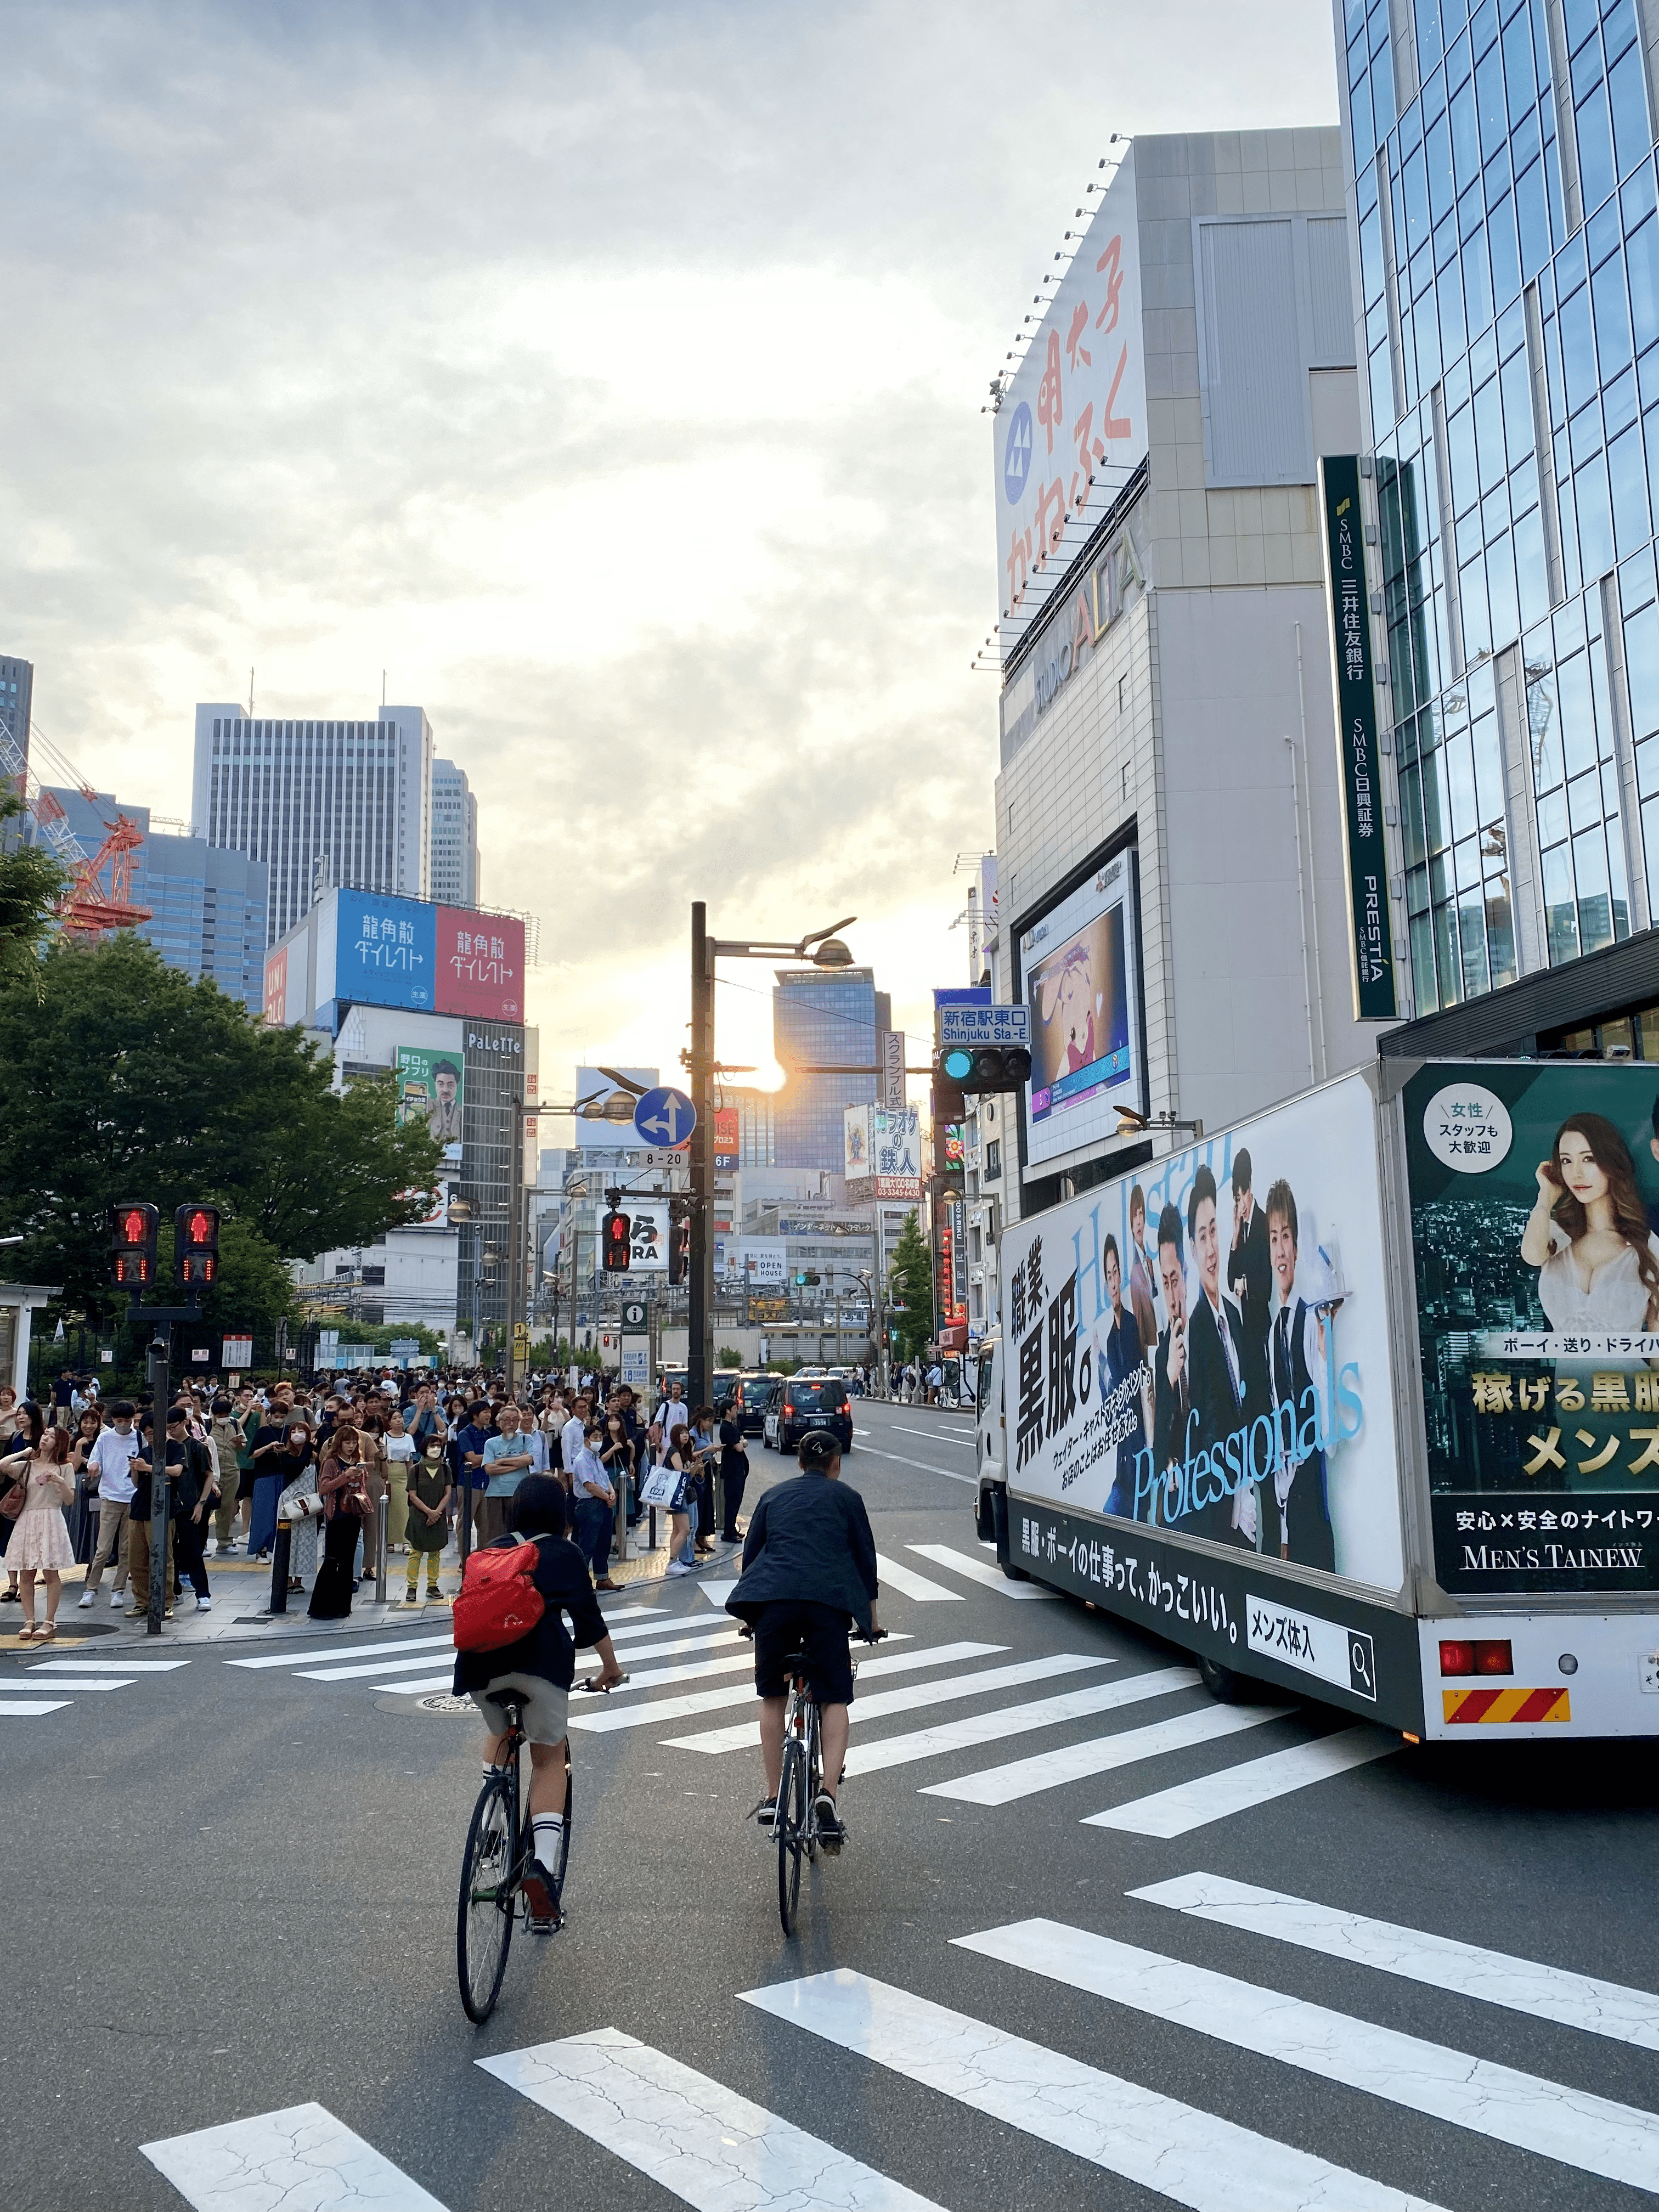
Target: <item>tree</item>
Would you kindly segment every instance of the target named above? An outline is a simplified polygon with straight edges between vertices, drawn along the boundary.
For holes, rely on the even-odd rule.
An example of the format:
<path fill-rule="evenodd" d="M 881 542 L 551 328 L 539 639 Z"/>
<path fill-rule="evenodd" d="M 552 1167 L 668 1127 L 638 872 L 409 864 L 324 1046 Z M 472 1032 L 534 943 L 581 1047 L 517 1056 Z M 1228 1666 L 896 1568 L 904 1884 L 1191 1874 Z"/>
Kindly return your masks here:
<path fill-rule="evenodd" d="M 53 854 L 40 845 L 8 842 L 0 833 L 0 977 L 21 981 L 28 975 L 53 924 L 55 908 L 69 886 L 69 875 Z M 0 783 L 0 824 L 18 819 L 24 811 L 24 802 L 14 783 Z"/>
<path fill-rule="evenodd" d="M 931 1338 L 933 1331 L 933 1257 L 920 1232 L 917 1213 L 913 1210 L 908 1216 L 895 1249 L 890 1269 L 890 1296 L 893 1304 L 904 1309 L 895 1316 L 900 1359 L 907 1361 L 917 1354 Z"/>
<path fill-rule="evenodd" d="M 0 1231 L 26 1238 L 13 1264 L 30 1279 L 63 1283 L 68 1302 L 108 1312 L 116 1303 L 106 1285 L 108 1208 L 124 1200 L 147 1199 L 167 1216 L 184 1201 L 208 1200 L 281 1259 L 314 1258 L 322 1249 L 375 1242 L 389 1229 L 422 1219 L 441 1156 L 422 1122 L 398 1127 L 392 1085 L 362 1084 L 343 1097 L 331 1093 L 332 1064 L 300 1030 L 264 1025 L 209 980 L 191 981 L 131 933 L 94 945 L 58 942 L 22 976 L 0 977 L 0 1048 L 13 1111 L 0 1126 Z"/>
<path fill-rule="evenodd" d="M 202 1298 L 201 1319 L 214 1333 L 234 1329 L 266 1338 L 274 1336 L 280 1322 L 298 1323 L 300 1310 L 295 1282 L 279 1251 L 245 1221 L 228 1218 L 222 1221 L 219 1246 L 220 1265 L 218 1281 Z M 164 1288 L 173 1281 L 173 1227 L 170 1220 L 163 1224 L 159 1241 L 158 1277 Z"/>

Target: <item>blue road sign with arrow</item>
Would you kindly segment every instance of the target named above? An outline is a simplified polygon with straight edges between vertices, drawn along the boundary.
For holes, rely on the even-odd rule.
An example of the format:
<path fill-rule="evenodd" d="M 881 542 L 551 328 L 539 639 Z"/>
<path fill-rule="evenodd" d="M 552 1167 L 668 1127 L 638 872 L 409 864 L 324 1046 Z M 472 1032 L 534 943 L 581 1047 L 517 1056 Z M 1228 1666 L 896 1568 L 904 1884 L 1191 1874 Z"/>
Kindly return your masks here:
<path fill-rule="evenodd" d="M 634 1113 L 634 1127 L 643 1142 L 656 1150 L 673 1150 L 688 1141 L 696 1124 L 696 1114 L 692 1102 L 687 1095 L 674 1088 L 664 1086 L 649 1091 L 638 1099 Z"/>

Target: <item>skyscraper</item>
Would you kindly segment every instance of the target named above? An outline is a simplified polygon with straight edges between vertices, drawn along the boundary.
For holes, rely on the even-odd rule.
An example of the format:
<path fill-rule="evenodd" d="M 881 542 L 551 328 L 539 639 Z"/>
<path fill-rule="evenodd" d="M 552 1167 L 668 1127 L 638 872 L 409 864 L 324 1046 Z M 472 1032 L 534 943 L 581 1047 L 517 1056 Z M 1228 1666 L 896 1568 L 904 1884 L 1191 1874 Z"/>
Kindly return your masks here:
<path fill-rule="evenodd" d="M 871 969 L 819 969 L 777 970 L 774 1001 L 774 1049 L 776 1060 L 791 1074 L 773 1110 L 773 1165 L 842 1172 L 844 1162 L 844 1109 L 848 1105 L 872 1102 L 878 1094 L 875 1074 L 809 1076 L 794 1074 L 797 1066 L 874 1066 L 878 1029 L 888 1024 L 888 994 L 876 993 Z"/>
<path fill-rule="evenodd" d="M 270 878 L 266 940 L 272 944 L 308 910 L 319 888 L 348 887 L 426 898 L 429 894 L 433 736 L 428 720 L 419 706 L 382 706 L 375 720 L 300 720 L 249 717 L 238 704 L 201 703 L 196 710 L 192 827 L 211 846 L 236 850 L 265 864 Z"/>
<path fill-rule="evenodd" d="M 32 706 L 33 666 L 28 661 L 0 654 L 0 723 L 27 759 L 28 756 Z"/>
<path fill-rule="evenodd" d="M 428 896 L 438 902 L 466 908 L 478 906 L 480 891 L 477 802 L 465 772 L 451 761 L 441 759 L 433 763 Z"/>

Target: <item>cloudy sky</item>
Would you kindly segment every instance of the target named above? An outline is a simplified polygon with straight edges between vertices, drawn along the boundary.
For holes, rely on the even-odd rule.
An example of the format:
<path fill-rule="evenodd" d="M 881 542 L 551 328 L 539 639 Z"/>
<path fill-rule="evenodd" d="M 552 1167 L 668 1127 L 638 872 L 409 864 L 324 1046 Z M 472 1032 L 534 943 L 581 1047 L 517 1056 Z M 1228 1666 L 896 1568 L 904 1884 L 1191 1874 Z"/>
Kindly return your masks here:
<path fill-rule="evenodd" d="M 703 896 L 722 935 L 787 936 L 855 911 L 850 938 L 914 1030 L 929 1027 L 930 987 L 966 978 L 956 855 L 989 844 L 995 759 L 994 680 L 969 666 L 995 614 L 987 387 L 1112 133 L 1333 122 L 1336 112 L 1330 14 L 1320 0 L 1170 0 L 1155 10 L 1109 0 L 1070 11 L 952 5 L 465 5 L 104 6 L 0 0 L 0 648 L 34 661 L 38 726 L 104 789 L 187 815 L 193 702 L 254 695 L 263 714 L 371 714 L 381 696 L 421 704 L 479 794 L 485 899 L 540 912 L 544 963 L 530 989 L 548 1097 L 579 1057 L 672 1065 L 684 1038 L 688 902 Z M 766 969 L 736 968 L 717 1001 L 722 1057 L 750 1060 L 770 1047 Z"/>

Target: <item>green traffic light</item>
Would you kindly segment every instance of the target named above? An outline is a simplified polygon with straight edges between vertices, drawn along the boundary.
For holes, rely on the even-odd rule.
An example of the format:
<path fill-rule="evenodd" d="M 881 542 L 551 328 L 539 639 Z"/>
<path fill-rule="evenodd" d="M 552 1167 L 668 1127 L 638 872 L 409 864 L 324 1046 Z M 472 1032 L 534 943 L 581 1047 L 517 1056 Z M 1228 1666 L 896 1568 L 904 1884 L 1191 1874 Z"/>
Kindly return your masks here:
<path fill-rule="evenodd" d="M 974 1063 L 974 1054 L 963 1047 L 945 1052 L 943 1063 L 945 1073 L 953 1080 L 962 1081 L 972 1073 Z"/>

